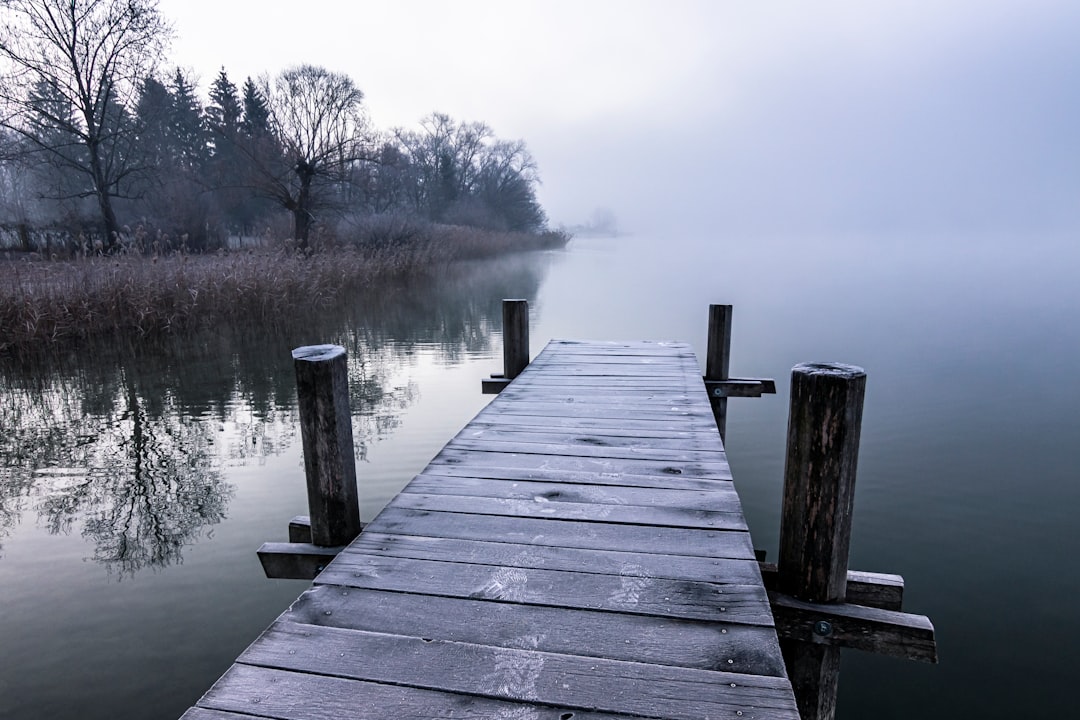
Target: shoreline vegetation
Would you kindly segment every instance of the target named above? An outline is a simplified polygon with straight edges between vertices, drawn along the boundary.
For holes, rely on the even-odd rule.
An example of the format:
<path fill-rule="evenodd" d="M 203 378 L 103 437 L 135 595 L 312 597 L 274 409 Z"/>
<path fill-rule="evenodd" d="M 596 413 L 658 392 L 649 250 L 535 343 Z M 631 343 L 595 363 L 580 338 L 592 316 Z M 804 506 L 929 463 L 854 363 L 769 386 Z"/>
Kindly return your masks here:
<path fill-rule="evenodd" d="M 300 321 L 376 278 L 424 279 L 456 262 L 525 250 L 566 246 L 570 233 L 551 229 L 538 197 L 539 169 L 524 140 L 501 138 L 484 122 L 459 120 L 434 110 L 413 127 L 378 128 L 369 116 L 364 92 L 348 74 L 303 62 L 235 84 L 223 67 L 203 91 L 189 72 L 167 62 L 173 30 L 154 0 L 86 0 L 75 5 L 57 0 L 6 0 L 0 35 L 0 355 L 35 356 L 89 338 L 144 339 L 229 324 L 266 329 Z"/>
<path fill-rule="evenodd" d="M 204 254 L 139 252 L 139 248 L 117 254 L 92 254 L 66 260 L 8 251 L 0 255 L 0 357 L 30 354 L 70 342 L 112 337 L 137 340 L 184 333 L 224 323 L 237 323 L 249 328 L 269 329 L 331 305 L 374 280 L 420 277 L 444 271 L 456 262 L 501 256 L 512 252 L 564 248 L 572 236 L 564 232 L 504 232 L 402 219 L 353 228 L 346 236 L 318 236 L 303 250 L 293 241 L 265 241 L 256 246 Z"/>

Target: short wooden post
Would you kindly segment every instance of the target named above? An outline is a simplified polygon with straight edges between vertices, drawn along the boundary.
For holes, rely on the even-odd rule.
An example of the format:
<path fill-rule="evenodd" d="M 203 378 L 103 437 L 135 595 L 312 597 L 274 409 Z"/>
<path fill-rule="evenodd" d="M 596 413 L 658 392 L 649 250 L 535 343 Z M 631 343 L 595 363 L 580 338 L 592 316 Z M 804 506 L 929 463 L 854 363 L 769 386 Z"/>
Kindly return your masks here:
<path fill-rule="evenodd" d="M 347 360 L 344 348 L 334 345 L 296 347 L 292 352 L 297 378 L 298 401 L 311 526 L 311 542 L 316 546 L 331 547 L 344 545 L 352 541 L 361 531 L 348 387 Z"/>
<path fill-rule="evenodd" d="M 732 315 L 733 305 L 710 305 L 707 346 L 705 380 L 729 380 Z M 726 440 L 726 419 L 727 397 L 715 397 L 710 395 L 710 401 L 717 427 L 722 440 Z"/>
<path fill-rule="evenodd" d="M 529 337 L 528 304 L 526 299 L 504 299 L 502 307 L 503 315 L 503 334 L 504 376 L 506 380 L 511 380 L 517 377 L 529 364 Z"/>
<path fill-rule="evenodd" d="M 838 364 L 799 364 L 792 371 L 791 393 L 777 585 L 779 592 L 812 603 L 841 603 L 845 601 L 854 492 L 866 376 L 860 367 Z M 835 716 L 840 647 L 782 639 L 781 646 L 803 720 L 829 720 Z M 831 623 L 822 620 L 814 625 L 814 637 L 827 638 L 831 633 Z"/>

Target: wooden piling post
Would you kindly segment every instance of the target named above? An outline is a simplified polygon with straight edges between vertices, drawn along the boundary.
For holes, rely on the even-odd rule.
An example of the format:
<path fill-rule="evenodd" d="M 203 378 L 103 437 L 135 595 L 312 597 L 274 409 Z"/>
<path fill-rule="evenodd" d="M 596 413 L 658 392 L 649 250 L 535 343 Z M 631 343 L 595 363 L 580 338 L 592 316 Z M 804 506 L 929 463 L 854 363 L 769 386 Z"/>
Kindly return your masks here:
<path fill-rule="evenodd" d="M 708 331 L 705 380 L 729 380 L 732 315 L 733 305 L 710 305 Z M 726 440 L 726 420 L 727 398 L 710 396 L 710 401 L 717 427 L 722 440 Z"/>
<path fill-rule="evenodd" d="M 503 332 L 504 376 L 506 380 L 511 380 L 517 377 L 529 364 L 529 337 L 528 304 L 526 299 L 504 299 L 502 307 L 503 315 Z"/>
<path fill-rule="evenodd" d="M 781 528 L 777 586 L 780 592 L 811 603 L 841 603 L 845 602 L 854 491 L 866 376 L 860 367 L 838 364 L 800 364 L 793 368 Z M 803 720 L 831 720 L 835 715 L 840 647 L 782 639 L 781 646 Z M 826 639 L 832 630 L 830 623 L 822 620 L 814 625 L 814 638 Z"/>
<path fill-rule="evenodd" d="M 299 409 L 311 527 L 311 542 L 316 546 L 331 547 L 344 545 L 352 541 L 361 531 L 348 387 L 347 360 L 344 348 L 334 345 L 296 347 L 292 352 L 296 371 Z"/>

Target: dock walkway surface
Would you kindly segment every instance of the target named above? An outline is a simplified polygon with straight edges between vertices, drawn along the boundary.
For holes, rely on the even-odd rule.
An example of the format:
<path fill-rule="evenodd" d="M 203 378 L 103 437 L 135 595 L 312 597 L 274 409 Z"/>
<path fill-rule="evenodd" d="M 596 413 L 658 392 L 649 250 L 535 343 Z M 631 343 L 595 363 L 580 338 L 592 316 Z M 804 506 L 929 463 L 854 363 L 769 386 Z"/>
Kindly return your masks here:
<path fill-rule="evenodd" d="M 751 541 L 693 350 L 686 344 L 554 341 L 453 439 L 365 529 L 184 716 L 184 720 L 259 718 L 495 718 L 505 720 L 613 720 L 617 718 L 799 718 Z"/>

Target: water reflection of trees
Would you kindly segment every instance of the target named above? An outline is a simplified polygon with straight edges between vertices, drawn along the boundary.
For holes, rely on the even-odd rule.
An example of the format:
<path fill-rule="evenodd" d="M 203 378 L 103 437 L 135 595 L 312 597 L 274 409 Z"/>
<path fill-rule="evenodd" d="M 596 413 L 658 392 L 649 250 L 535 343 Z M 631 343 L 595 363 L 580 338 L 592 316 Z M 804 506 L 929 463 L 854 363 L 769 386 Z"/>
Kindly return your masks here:
<path fill-rule="evenodd" d="M 335 312 L 319 312 L 292 324 L 286 319 L 272 332 L 234 326 L 183 338 L 167 338 L 129 345 L 81 346 L 0 366 L 0 542 L 29 512 L 51 533 L 79 532 L 93 548 L 92 557 L 117 577 L 182 561 L 184 549 L 225 518 L 233 489 L 223 478 L 223 465 L 256 463 L 289 447 L 296 440 L 295 381 L 290 349 L 299 345 L 333 341 L 348 348 L 355 445 L 358 459 L 365 458 L 369 444 L 393 432 L 419 391 L 400 369 L 414 363 L 421 346 L 441 364 L 456 364 L 469 355 L 491 354 L 503 297 L 535 297 L 544 265 L 532 257 L 448 270 L 438 282 L 393 283 L 343 299 Z"/>

